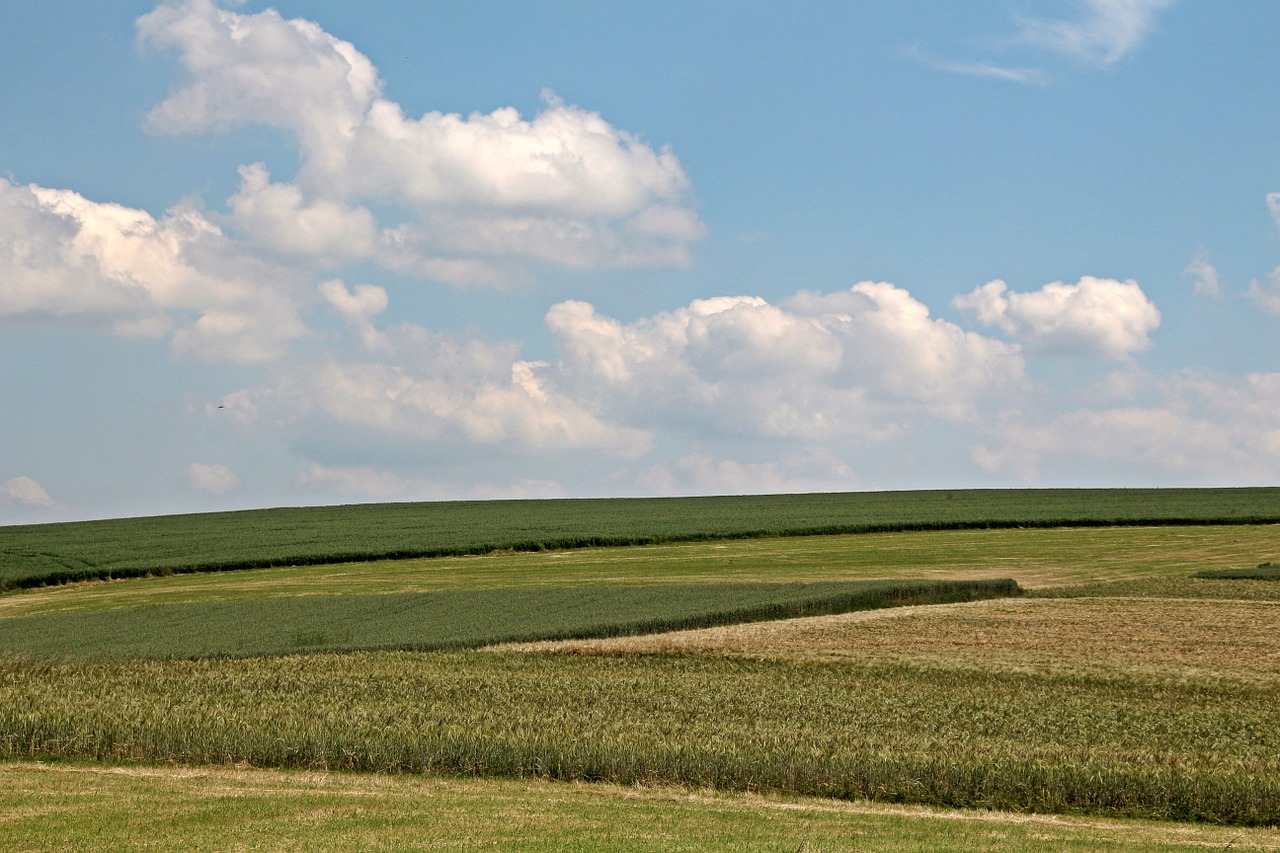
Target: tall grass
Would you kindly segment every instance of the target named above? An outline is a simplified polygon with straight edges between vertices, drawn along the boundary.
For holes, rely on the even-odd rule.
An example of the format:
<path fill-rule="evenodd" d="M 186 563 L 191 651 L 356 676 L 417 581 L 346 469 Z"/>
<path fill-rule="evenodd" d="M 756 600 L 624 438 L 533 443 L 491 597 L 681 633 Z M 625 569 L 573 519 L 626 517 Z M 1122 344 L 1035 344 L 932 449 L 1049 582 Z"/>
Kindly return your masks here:
<path fill-rule="evenodd" d="M 967 807 L 1104 814 L 1256 825 L 1280 823 L 1280 692 L 1274 687 L 1218 687 L 1154 680 L 1077 678 L 685 657 L 583 657 L 486 652 L 384 653 L 243 660 L 156 661 L 80 664 L 0 660 L 0 753 L 7 756 L 332 769 L 675 784 Z"/>
<path fill-rule="evenodd" d="M 1234 524 L 1280 521 L 1280 488 L 1243 489 L 965 490 L 687 498 L 462 502 L 365 505 L 255 511 L 56 524 L 0 527 L 0 590 L 85 579 L 392 558 L 473 554 L 501 550 L 536 550 L 778 535 L 1079 525 Z"/>

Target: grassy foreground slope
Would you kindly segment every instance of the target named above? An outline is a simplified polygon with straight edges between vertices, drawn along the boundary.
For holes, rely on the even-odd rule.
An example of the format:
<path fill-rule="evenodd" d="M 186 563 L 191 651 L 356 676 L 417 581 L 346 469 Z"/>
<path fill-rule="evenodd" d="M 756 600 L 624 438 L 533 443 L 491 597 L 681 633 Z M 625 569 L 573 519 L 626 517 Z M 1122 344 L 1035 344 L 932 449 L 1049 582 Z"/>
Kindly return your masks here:
<path fill-rule="evenodd" d="M 687 498 L 452 502 L 282 509 L 58 524 L 0 527 L 0 589 L 109 577 L 377 559 L 486 553 L 497 550 L 534 550 L 764 536 L 882 531 L 1082 525 L 1253 523 L 1280 521 L 1280 488 L 1239 489 L 965 490 Z"/>
<path fill-rule="evenodd" d="M 947 810 L 811 798 L 779 797 L 672 788 L 375 774 L 327 774 L 227 768 L 138 767 L 112 768 L 70 764 L 0 763 L 0 813 L 5 816 L 0 852 L 80 853 L 101 848 L 124 853 L 206 853 L 265 848 L 316 853 L 421 849 L 493 849 L 507 851 L 667 853 L 742 850 L 784 853 L 980 853 L 1014 849 L 1023 853 L 1142 853 L 1280 850 L 1280 830 Z"/>

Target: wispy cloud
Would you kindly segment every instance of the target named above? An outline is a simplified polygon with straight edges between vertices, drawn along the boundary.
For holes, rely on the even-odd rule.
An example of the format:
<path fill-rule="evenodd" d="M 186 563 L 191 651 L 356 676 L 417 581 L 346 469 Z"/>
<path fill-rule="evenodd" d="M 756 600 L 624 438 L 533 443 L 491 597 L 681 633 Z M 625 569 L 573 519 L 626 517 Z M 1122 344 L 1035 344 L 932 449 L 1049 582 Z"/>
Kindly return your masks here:
<path fill-rule="evenodd" d="M 189 487 L 196 491 L 209 494 L 224 494 L 235 489 L 239 484 L 239 478 L 228 466 L 221 464 L 192 463 L 188 468 L 187 475 L 187 480 Z"/>
<path fill-rule="evenodd" d="M 1173 0 L 1086 0 L 1081 15 L 1076 19 L 1052 20 L 1019 17 L 1020 31 L 1015 41 L 1065 56 L 1085 66 L 1104 67 L 1114 65 L 1136 50 L 1150 32 L 1159 13 L 1172 4 Z"/>
<path fill-rule="evenodd" d="M 1034 62 L 1013 64 L 987 59 L 960 61 L 938 59 L 927 55 L 917 46 L 907 49 L 906 54 L 929 66 L 945 73 L 982 77 L 1023 84 L 1044 85 L 1052 81 L 1053 75 L 1043 64 L 1052 57 L 1065 58 L 1078 67 L 1095 70 L 1111 67 L 1133 53 L 1150 34 L 1160 13 L 1172 4 L 1174 0 L 1081 0 L 1077 16 L 1061 19 L 1014 16 L 1017 31 L 1014 35 L 989 41 L 990 48 L 1003 52 L 1011 50 L 1033 51 Z"/>
<path fill-rule="evenodd" d="M 1193 292 L 1198 295 L 1216 297 L 1221 295 L 1221 285 L 1219 273 L 1214 265 L 1210 262 L 1206 253 L 1201 252 L 1194 258 L 1183 271 L 1183 275 L 1190 277 L 1193 284 Z"/>
<path fill-rule="evenodd" d="M 1041 69 L 1028 67 L 1012 67 L 985 61 L 966 62 L 942 60 L 926 55 L 917 44 L 903 52 L 908 56 L 917 60 L 930 67 L 943 72 L 968 76 L 984 77 L 1018 83 L 1037 84 L 1042 85 L 1050 81 L 1049 75 Z"/>

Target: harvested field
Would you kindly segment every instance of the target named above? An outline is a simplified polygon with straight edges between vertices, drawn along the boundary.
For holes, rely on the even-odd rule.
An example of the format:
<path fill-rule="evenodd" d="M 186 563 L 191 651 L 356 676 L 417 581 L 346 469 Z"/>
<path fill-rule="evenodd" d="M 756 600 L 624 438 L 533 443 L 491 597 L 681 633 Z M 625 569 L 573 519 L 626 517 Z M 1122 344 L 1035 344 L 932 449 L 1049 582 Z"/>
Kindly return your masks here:
<path fill-rule="evenodd" d="M 1224 600 L 1084 598 L 1080 599 L 1011 599 L 825 616 L 641 636 L 503 646 L 512 649 L 601 654 L 705 655 L 783 660 L 843 660 L 863 664 L 908 664 L 912 667 L 1101 676 L 1128 676 L 1280 684 L 1280 603 Z"/>

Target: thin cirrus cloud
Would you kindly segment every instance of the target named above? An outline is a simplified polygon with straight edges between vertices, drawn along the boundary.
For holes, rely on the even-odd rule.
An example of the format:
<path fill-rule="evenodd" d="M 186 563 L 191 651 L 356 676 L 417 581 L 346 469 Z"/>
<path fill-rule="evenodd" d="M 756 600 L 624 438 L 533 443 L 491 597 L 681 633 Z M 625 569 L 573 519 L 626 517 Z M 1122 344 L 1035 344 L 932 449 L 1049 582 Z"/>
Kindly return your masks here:
<path fill-rule="evenodd" d="M 280 128 L 294 135 L 304 162 L 294 183 L 273 183 L 263 163 L 241 168 L 242 184 L 230 202 L 229 222 L 248 239 L 286 254 L 373 259 L 395 270 L 458 283 L 500 283 L 521 277 L 526 263 L 546 263 L 569 267 L 688 265 L 691 247 L 706 231 L 693 208 L 689 183 L 677 156 L 667 148 L 657 150 L 597 114 L 566 103 L 547 91 L 542 112 L 528 120 L 511 107 L 465 116 L 431 111 L 414 119 L 382 95 L 382 83 L 373 64 L 352 45 L 301 19 L 286 20 L 273 10 L 245 16 L 203 0 L 164 5 L 137 20 L 141 44 L 176 53 L 187 76 L 174 92 L 148 114 L 146 126 L 152 133 L 170 135 L 217 132 L 252 123 Z M 404 220 L 380 225 L 368 205 L 395 207 Z"/>
<path fill-rule="evenodd" d="M 1150 32 L 1159 13 L 1172 4 L 1174 0 L 1086 0 L 1079 18 L 1052 20 L 1033 18 L 1019 18 L 1019 31 L 1012 41 L 1065 56 L 1083 65 L 1093 67 L 1108 67 L 1120 61 L 1137 49 Z"/>
<path fill-rule="evenodd" d="M 1028 61 L 1014 65 L 988 58 L 962 61 L 946 60 L 926 55 L 917 45 L 906 54 L 942 72 L 1020 83 L 1043 85 L 1052 82 L 1054 76 L 1046 65 L 1051 58 L 1064 59 L 1077 68 L 1100 70 L 1110 68 L 1133 54 L 1153 30 L 1160 13 L 1173 4 L 1174 0 L 1083 0 L 1075 17 L 1054 19 L 1028 16 L 1015 16 L 1016 33 L 986 40 L 989 49 L 999 54 L 1015 51 L 1028 56 Z"/>

